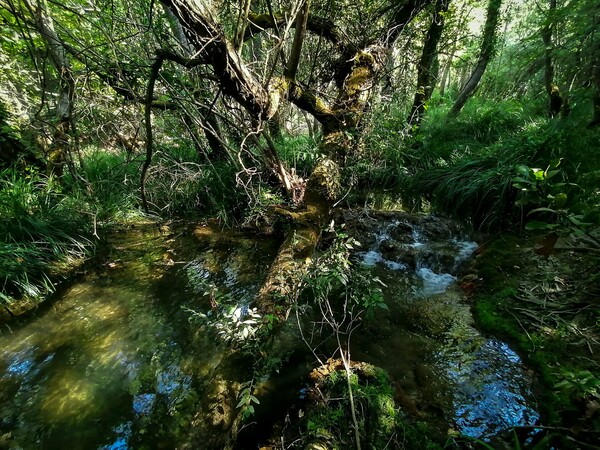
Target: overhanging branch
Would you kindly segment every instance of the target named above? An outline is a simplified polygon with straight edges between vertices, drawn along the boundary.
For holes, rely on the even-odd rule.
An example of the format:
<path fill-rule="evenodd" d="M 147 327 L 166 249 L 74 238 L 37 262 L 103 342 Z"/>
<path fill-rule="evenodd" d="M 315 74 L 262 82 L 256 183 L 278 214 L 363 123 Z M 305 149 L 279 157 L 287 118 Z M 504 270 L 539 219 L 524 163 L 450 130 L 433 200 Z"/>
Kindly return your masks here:
<path fill-rule="evenodd" d="M 344 52 L 347 39 L 339 28 L 331 21 L 321 17 L 314 16 L 309 14 L 308 16 L 306 29 L 312 33 L 322 37 L 331 42 L 340 51 Z M 244 36 L 244 40 L 249 40 L 257 34 L 268 29 L 276 29 L 286 24 L 286 19 L 284 15 L 279 13 L 272 14 L 256 14 L 250 13 L 248 17 L 249 23 Z M 292 27 L 296 26 L 295 22 Z"/>

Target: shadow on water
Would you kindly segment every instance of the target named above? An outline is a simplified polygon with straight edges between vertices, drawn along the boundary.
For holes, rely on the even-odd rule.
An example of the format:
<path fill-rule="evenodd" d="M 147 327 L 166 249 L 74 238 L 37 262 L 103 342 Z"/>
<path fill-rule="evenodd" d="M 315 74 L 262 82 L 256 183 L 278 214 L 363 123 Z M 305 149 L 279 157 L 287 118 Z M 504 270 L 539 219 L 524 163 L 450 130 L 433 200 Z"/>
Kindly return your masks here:
<path fill-rule="evenodd" d="M 208 314 L 215 306 L 209 290 L 215 287 L 242 308 L 250 304 L 280 243 L 202 228 L 165 231 L 151 225 L 111 236 L 111 248 L 104 265 L 63 291 L 58 298 L 29 317 L 0 332 L 0 448 L 172 448 L 187 445 L 186 438 L 213 370 L 218 366 L 224 351 L 199 325 L 190 323 L 187 308 Z M 366 322 L 353 337 L 352 358 L 377 365 L 387 370 L 396 390 L 397 403 L 410 414 L 445 431 L 450 427 L 465 435 L 485 439 L 510 426 L 532 424 L 538 419 L 529 388 L 531 381 L 518 356 L 505 343 L 484 337 L 474 328 L 469 306 L 457 286 L 457 275 L 464 260 L 476 249 L 476 245 L 429 219 L 412 221 L 387 218 L 374 221 L 369 228 L 359 230 L 364 250 L 353 255 L 356 263 L 367 267 L 387 285 L 384 293 L 390 311 L 379 313 L 376 322 Z M 294 349 L 283 361 L 279 373 L 257 385 L 256 394 L 262 401 L 253 420 L 259 424 L 241 433 L 240 448 L 253 448 L 269 436 L 276 421 L 283 422 L 290 405 L 301 400 L 301 390 L 315 361 L 291 326 L 279 339 L 289 339 L 281 348 Z M 326 354 L 327 344 L 317 351 Z"/>
<path fill-rule="evenodd" d="M 161 232 L 153 225 L 118 234 L 111 238 L 111 251 L 103 267 L 66 289 L 52 304 L 0 333 L 0 448 L 171 448 L 183 440 L 202 393 L 206 375 L 217 365 L 223 350 L 188 321 L 189 314 L 181 307 L 208 308 L 204 294 L 198 287 L 190 266 L 202 272 L 205 278 L 241 297 L 253 295 L 277 249 L 277 242 L 252 240 L 237 234 L 220 233 L 216 235 L 208 229 L 199 229 L 194 233 L 183 230 L 177 235 Z"/>

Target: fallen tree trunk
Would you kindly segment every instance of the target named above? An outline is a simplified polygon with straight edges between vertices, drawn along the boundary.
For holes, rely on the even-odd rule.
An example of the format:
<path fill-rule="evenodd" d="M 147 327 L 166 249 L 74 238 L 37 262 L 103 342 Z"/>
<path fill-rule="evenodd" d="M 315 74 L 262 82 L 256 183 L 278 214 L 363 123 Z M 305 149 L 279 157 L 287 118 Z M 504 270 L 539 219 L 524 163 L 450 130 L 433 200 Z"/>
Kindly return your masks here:
<path fill-rule="evenodd" d="M 242 410 L 238 408 L 240 393 L 256 367 L 268 358 L 276 336 L 285 323 L 302 282 L 312 263 L 312 256 L 319 241 L 322 231 L 330 220 L 331 209 L 338 192 L 340 174 L 338 165 L 330 159 L 323 159 L 317 165 L 307 183 L 303 209 L 296 211 L 279 210 L 280 214 L 290 219 L 290 227 L 255 301 L 255 305 L 260 315 L 264 317 L 268 315 L 275 317 L 275 328 L 259 334 L 261 342 L 256 343 L 261 349 L 260 354 L 249 356 L 232 350 L 225 356 L 214 370 L 209 384 L 206 389 L 201 407 L 193 422 L 193 430 L 189 438 L 189 448 L 224 449 L 233 448 L 242 420 Z"/>
<path fill-rule="evenodd" d="M 327 21 L 316 21 L 309 11 L 310 3 L 306 0 L 294 21 L 296 30 L 290 52 L 290 59 L 281 76 L 269 77 L 269 82 L 263 83 L 244 62 L 239 47 L 230 42 L 219 23 L 217 14 L 204 3 L 187 0 L 159 0 L 170 10 L 180 23 L 187 40 L 196 52 L 195 59 L 211 66 L 221 93 L 233 99 L 247 111 L 253 122 L 264 123 L 276 116 L 281 102 L 287 101 L 310 114 L 322 124 L 323 139 L 319 153 L 325 155 L 317 164 L 307 182 L 301 210 L 275 210 L 289 220 L 289 227 L 284 241 L 253 304 L 265 319 L 262 328 L 256 333 L 250 356 L 230 351 L 213 371 L 210 383 L 203 396 L 204 400 L 189 439 L 189 448 L 230 448 L 234 445 L 242 416 L 238 408 L 240 393 L 247 388 L 247 381 L 266 374 L 267 361 L 276 338 L 283 326 L 309 268 L 322 231 L 329 222 L 332 208 L 338 196 L 341 176 L 337 162 L 342 163 L 357 146 L 356 135 L 360 133 L 361 123 L 390 46 L 416 14 L 434 0 L 409 0 L 405 2 L 391 2 L 388 12 L 389 22 L 387 29 L 369 42 L 362 42 L 359 47 L 344 45 L 336 28 Z M 332 43 L 342 54 L 341 63 L 329 81 L 335 81 L 339 92 L 332 104 L 314 90 L 295 79 L 305 31 L 315 32 Z M 236 36 L 239 41 L 248 38 L 263 29 L 277 26 L 279 16 L 270 11 L 268 17 L 251 14 L 246 6 L 242 15 L 251 17 L 251 22 Z M 278 162 L 274 154 L 270 165 Z"/>

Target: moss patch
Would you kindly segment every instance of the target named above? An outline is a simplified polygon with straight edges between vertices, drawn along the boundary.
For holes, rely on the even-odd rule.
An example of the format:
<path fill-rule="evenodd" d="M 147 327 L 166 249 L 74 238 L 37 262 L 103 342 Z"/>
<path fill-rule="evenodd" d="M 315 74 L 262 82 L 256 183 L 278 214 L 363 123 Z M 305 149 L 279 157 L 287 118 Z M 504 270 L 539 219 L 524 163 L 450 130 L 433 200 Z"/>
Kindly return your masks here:
<path fill-rule="evenodd" d="M 366 363 L 352 363 L 352 371 L 350 380 L 363 448 L 381 449 L 386 448 L 435 449 L 441 448 L 431 437 L 431 431 L 425 424 L 413 421 L 394 403 L 394 391 L 387 374 L 384 370 Z M 310 393 L 311 404 L 308 408 L 303 425 L 305 432 L 302 441 L 310 448 L 342 449 L 355 447 L 353 423 L 349 398 L 347 374 L 339 360 L 330 360 L 326 365 L 314 370 L 311 374 L 311 378 L 315 383 Z"/>
<path fill-rule="evenodd" d="M 592 408 L 600 398 L 600 390 L 591 387 L 596 382 L 585 374 L 596 373 L 600 365 L 598 333 L 599 304 L 590 293 L 589 279 L 598 276 L 598 258 L 591 254 L 568 252 L 556 253 L 547 257 L 538 256 L 534 251 L 538 237 L 503 236 L 485 245 L 474 263 L 480 283 L 473 297 L 473 307 L 477 324 L 484 332 L 498 336 L 512 344 L 537 375 L 538 385 L 536 389 L 544 425 L 568 428 L 576 425 L 587 432 L 598 431 L 600 426 L 599 410 Z"/>

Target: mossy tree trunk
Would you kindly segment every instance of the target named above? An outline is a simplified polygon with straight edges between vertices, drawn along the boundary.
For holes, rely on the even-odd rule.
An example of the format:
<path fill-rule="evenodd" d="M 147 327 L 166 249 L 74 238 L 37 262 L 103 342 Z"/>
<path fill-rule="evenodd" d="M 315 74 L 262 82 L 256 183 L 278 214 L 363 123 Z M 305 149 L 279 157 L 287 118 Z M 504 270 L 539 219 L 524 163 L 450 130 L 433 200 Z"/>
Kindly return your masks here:
<path fill-rule="evenodd" d="M 449 8 L 450 0 L 436 0 L 435 7 L 432 16 L 431 23 L 428 29 L 423 46 L 422 54 L 417 67 L 417 86 L 412 107 L 407 122 L 409 126 L 418 127 L 424 115 L 426 103 L 430 99 L 433 92 L 435 81 L 434 64 L 437 54 L 437 48 L 443 32 L 445 16 Z"/>
<path fill-rule="evenodd" d="M 360 132 L 360 124 L 391 44 L 414 15 L 433 0 L 408 0 L 397 5 L 388 28 L 380 38 L 359 48 L 345 45 L 341 32 L 327 20 L 312 17 L 309 12 L 309 2 L 300 5 L 294 24 L 296 30 L 290 52 L 291 56 L 282 76 L 272 78 L 269 86 L 263 86 L 250 72 L 241 59 L 239 50 L 227 40 L 214 15 L 203 3 L 184 0 L 160 0 L 164 5 L 170 8 L 181 24 L 188 41 L 195 47 L 198 59 L 211 66 L 221 91 L 244 107 L 256 124 L 267 122 L 274 117 L 283 101 L 288 101 L 310 114 L 321 123 L 323 132 L 320 153 L 324 156 L 317 162 L 306 184 L 302 205 L 296 210 L 277 210 L 290 221 L 287 234 L 256 298 L 255 305 L 261 315 L 273 315 L 280 326 L 285 322 L 303 280 L 311 265 L 311 259 L 323 230 L 330 220 L 331 211 L 340 192 L 340 168 L 349 154 L 355 150 L 353 136 Z M 252 362 L 234 351 L 226 356 L 216 370 L 205 394 L 205 401 L 191 439 L 196 446 L 201 445 L 205 448 L 230 448 L 235 441 L 241 418 L 239 409 L 235 408 L 242 385 L 238 375 L 241 367 L 247 367 L 249 378 L 252 371 L 251 365 L 263 357 L 256 354 Z M 305 31 L 317 32 L 340 50 L 342 64 L 335 76 L 339 94 L 331 104 L 307 87 L 297 82 L 295 76 L 299 63 Z M 248 12 L 250 22 L 243 35 L 248 39 L 261 30 L 278 27 L 284 15 L 278 14 L 258 15 Z M 275 329 L 259 343 L 265 355 L 268 351 Z M 206 441 L 206 436 L 211 436 L 211 442 Z"/>

